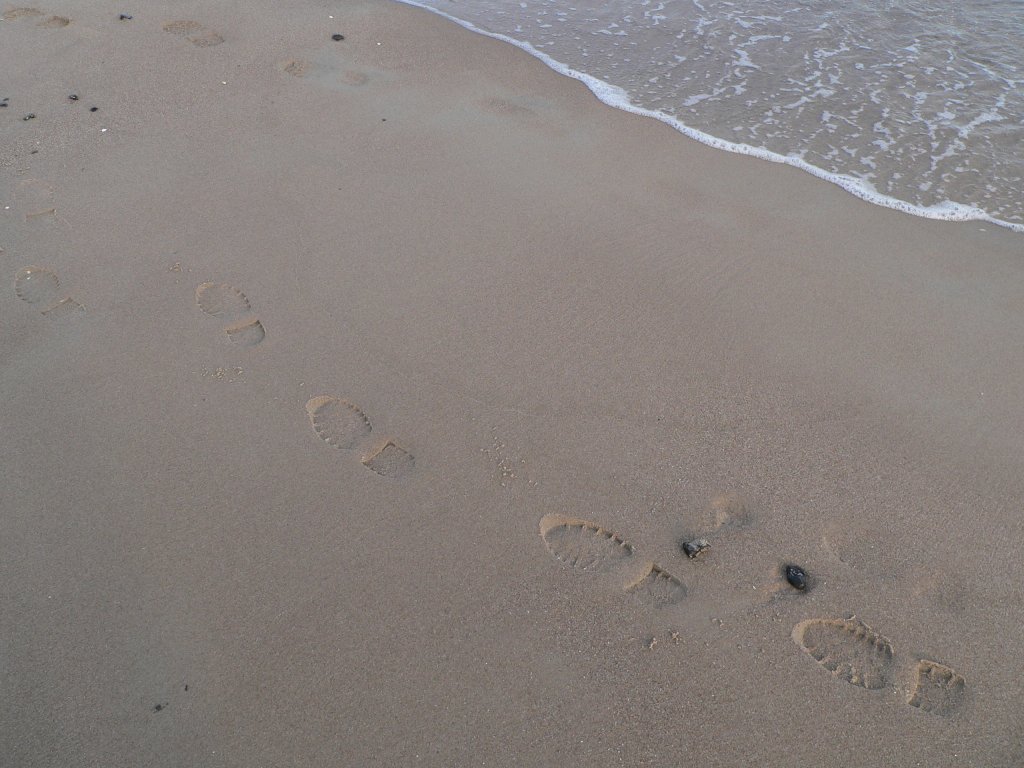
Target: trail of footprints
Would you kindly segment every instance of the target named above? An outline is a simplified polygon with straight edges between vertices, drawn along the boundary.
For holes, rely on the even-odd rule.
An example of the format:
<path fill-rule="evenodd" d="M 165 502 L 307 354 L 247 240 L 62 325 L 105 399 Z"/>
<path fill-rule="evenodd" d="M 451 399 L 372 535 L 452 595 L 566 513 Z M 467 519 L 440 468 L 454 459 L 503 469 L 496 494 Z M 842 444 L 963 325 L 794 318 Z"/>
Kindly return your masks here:
<path fill-rule="evenodd" d="M 549 554 L 567 566 L 587 573 L 622 573 L 622 593 L 655 610 L 681 603 L 688 593 L 684 582 L 656 562 L 641 559 L 633 545 L 618 534 L 588 520 L 553 514 L 540 519 L 540 534 Z M 792 639 L 799 648 L 836 679 L 873 692 L 893 687 L 901 667 L 891 641 L 855 617 L 847 618 L 812 618 L 797 623 L 792 631 Z M 305 406 L 313 430 L 327 445 L 346 451 L 361 449 L 360 463 L 382 477 L 399 479 L 412 471 L 416 458 L 392 439 L 373 441 L 371 420 L 354 403 L 328 394 L 311 398 Z M 907 672 L 906 703 L 924 712 L 947 717 L 959 711 L 966 697 L 966 680 L 951 667 L 922 658 Z M 196 287 L 195 302 L 204 313 L 229 323 L 223 330 L 230 341 L 246 348 L 262 342 L 267 334 L 245 294 L 228 284 L 207 282 Z M 58 318 L 84 310 L 81 304 L 69 296 L 62 296 L 60 281 L 54 270 L 30 265 L 17 272 L 14 291 L 20 300 L 38 307 L 45 317 Z M 162 29 L 199 47 L 213 47 L 225 41 L 220 34 L 190 19 L 165 22 Z M 712 502 L 710 524 L 715 528 L 748 523 L 748 513 L 739 500 L 724 495 Z M 5 21 L 34 20 L 40 27 L 64 27 L 71 21 L 63 16 L 49 16 L 34 8 L 14 8 L 2 14 Z M 280 65 L 285 72 L 301 78 L 308 70 L 307 62 L 292 59 Z M 39 206 L 25 218 L 53 212 L 53 207 Z"/>
<path fill-rule="evenodd" d="M 84 311 L 84 307 L 77 301 L 69 296 L 62 296 L 59 278 L 55 272 L 46 268 L 34 266 L 26 266 L 18 272 L 15 279 L 15 293 L 21 300 L 38 307 L 42 315 L 51 319 L 57 319 Z"/>
<path fill-rule="evenodd" d="M 54 15 L 47 15 L 45 12 L 33 7 L 18 7 L 6 11 L 3 15 L 3 20 L 8 21 L 35 20 L 38 27 L 47 28 L 62 28 L 68 26 L 71 22 L 70 18 Z"/>
<path fill-rule="evenodd" d="M 372 427 L 370 420 L 357 406 L 346 400 L 328 395 L 312 397 L 305 406 L 313 430 L 325 443 L 341 450 L 351 450 L 363 446 L 361 453 L 361 464 L 379 475 L 388 478 L 400 478 L 411 472 L 415 464 L 415 457 L 391 438 L 375 441 L 371 439 Z"/>
<path fill-rule="evenodd" d="M 260 320 L 252 315 L 251 305 L 244 293 L 230 285 L 223 283 L 206 282 L 198 286 L 195 293 L 196 304 L 205 314 L 225 320 L 229 323 L 223 330 L 228 339 L 237 345 L 245 347 L 254 346 L 262 342 L 267 334 Z"/>
<path fill-rule="evenodd" d="M 636 548 L 620 535 L 590 521 L 550 513 L 540 520 L 540 535 L 549 553 L 563 564 L 576 570 L 593 573 L 623 572 L 622 590 L 652 609 L 660 609 L 679 603 L 687 596 L 687 588 L 679 578 L 657 563 L 638 559 Z M 836 679 L 869 690 L 892 689 L 901 673 L 901 665 L 890 640 L 852 616 L 846 619 L 814 618 L 799 622 L 792 630 L 792 639 L 804 652 Z M 922 711 L 946 717 L 955 714 L 961 707 L 966 697 L 966 680 L 953 669 L 936 661 L 922 659 L 901 676 L 908 680 L 906 703 Z M 735 499 L 722 496 L 711 505 L 712 520 L 716 527 L 741 524 L 749 520 L 745 507 Z"/>

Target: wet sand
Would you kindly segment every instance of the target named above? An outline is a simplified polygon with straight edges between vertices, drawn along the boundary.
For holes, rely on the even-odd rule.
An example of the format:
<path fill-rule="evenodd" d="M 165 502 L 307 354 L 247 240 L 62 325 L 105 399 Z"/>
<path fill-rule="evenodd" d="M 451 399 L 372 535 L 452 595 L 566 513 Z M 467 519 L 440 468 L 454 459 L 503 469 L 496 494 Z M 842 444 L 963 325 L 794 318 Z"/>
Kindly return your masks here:
<path fill-rule="evenodd" d="M 411 7 L 386 2 L 210 4 L 159 1 L 131 10 L 89 1 L 8 14 L 0 24 L 0 249 L 6 292 L 0 295 L 0 467 L 0 764 L 13 766 L 668 765 L 1018 766 L 1022 759 L 1020 558 L 1024 439 L 1024 240 L 988 225 L 933 223 L 873 207 L 796 170 L 704 148 L 656 122 L 613 110 L 523 52 Z M 794 590 L 782 576 L 787 563 L 807 570 L 808 590 Z M 699 537 L 711 546 L 691 560 L 679 544 Z"/>

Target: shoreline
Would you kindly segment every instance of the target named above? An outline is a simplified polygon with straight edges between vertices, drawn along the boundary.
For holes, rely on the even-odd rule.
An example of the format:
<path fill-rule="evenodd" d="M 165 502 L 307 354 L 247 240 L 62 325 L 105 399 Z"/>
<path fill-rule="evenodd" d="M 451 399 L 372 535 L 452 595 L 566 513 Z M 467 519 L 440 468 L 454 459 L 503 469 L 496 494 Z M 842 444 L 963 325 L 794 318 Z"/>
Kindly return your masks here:
<path fill-rule="evenodd" d="M 249 13 L 160 0 L 123 22 L 100 0 L 85 0 L 53 27 L 31 18 L 0 24 L 0 63 L 10 74 L 10 107 L 0 110 L 0 266 L 10 281 L 0 304 L 4 340 L 0 615 L 4 615 L 0 761 L 20 766 L 467 765 L 673 765 L 696 755 L 701 766 L 903 764 L 1013 766 L 1024 752 L 1017 734 L 1019 574 L 1024 443 L 1024 258 L 1015 232 L 921 219 L 865 203 L 792 167 L 760 163 L 683 139 L 670 126 L 613 108 L 533 57 L 410 5 L 377 0 L 336 5 L 261 3 Z M 786 565 L 803 569 L 807 590 L 786 581 Z M 711 545 L 691 560 L 680 543 L 703 539 Z"/>
<path fill-rule="evenodd" d="M 480 28 L 472 23 L 416 0 L 395 0 L 401 3 L 436 14 L 470 31 L 512 45 L 538 59 L 557 73 L 584 83 L 599 101 L 610 107 L 662 122 L 687 137 L 709 147 L 799 169 L 818 179 L 839 187 L 856 198 L 874 205 L 918 217 L 937 221 L 986 223 L 1005 228 L 1016 233 L 1024 233 L 1024 223 L 1013 223 L 996 218 L 976 206 L 950 201 L 930 206 L 919 206 L 879 192 L 869 182 L 844 174 L 830 172 L 792 155 L 784 155 L 762 147 L 728 141 L 687 125 L 669 114 L 635 105 L 623 89 L 589 74 L 577 70 L 555 59 L 527 42 Z"/>

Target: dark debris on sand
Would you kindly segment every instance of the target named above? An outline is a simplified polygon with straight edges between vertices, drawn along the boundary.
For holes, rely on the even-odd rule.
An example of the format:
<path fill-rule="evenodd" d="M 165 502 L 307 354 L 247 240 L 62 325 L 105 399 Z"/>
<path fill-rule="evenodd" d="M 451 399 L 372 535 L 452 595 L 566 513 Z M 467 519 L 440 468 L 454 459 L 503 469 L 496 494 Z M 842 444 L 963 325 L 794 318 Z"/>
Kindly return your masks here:
<path fill-rule="evenodd" d="M 800 591 L 806 591 L 809 584 L 809 577 L 806 571 L 802 567 L 791 564 L 784 565 L 784 573 L 786 580 L 791 586 Z"/>
<path fill-rule="evenodd" d="M 688 558 L 695 559 L 711 547 L 710 542 L 704 538 L 699 538 L 682 542 L 681 547 Z"/>

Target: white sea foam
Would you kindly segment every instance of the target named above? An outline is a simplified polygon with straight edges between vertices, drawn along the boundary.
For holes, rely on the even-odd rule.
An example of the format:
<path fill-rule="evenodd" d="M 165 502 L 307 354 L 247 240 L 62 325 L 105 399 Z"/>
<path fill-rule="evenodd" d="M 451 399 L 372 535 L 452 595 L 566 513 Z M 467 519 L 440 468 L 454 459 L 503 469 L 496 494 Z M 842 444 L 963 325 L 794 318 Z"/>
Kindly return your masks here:
<path fill-rule="evenodd" d="M 564 63 L 527 40 L 490 30 L 419 0 L 397 0 L 441 15 L 465 28 L 518 47 L 563 75 L 582 81 L 604 104 L 635 114 L 660 120 L 691 138 L 714 148 L 793 166 L 840 187 L 862 200 L 912 215 L 944 221 L 985 221 L 1024 233 L 1024 210 L 1008 210 L 1011 215 L 1002 219 L 977 205 L 939 199 L 923 204 L 881 192 L 873 180 L 885 159 L 886 184 L 907 195 L 933 193 L 940 179 L 953 176 L 963 163 L 940 172 L 939 163 L 961 161 L 966 155 L 964 140 L 983 126 L 1006 121 L 1004 94 L 993 99 L 992 109 L 978 111 L 972 118 L 956 123 L 955 98 L 947 96 L 946 106 L 925 116 L 920 112 L 936 95 L 914 89 L 906 101 L 913 105 L 912 111 L 896 104 L 887 89 L 894 76 L 913 86 L 918 75 L 900 70 L 897 62 L 849 61 L 848 70 L 858 72 L 884 72 L 879 86 L 866 89 L 863 100 L 845 109 L 822 109 L 843 87 L 843 72 L 827 63 L 839 57 L 860 56 L 859 49 L 842 40 L 816 47 L 805 59 L 815 67 L 805 79 L 791 78 L 776 95 L 792 97 L 783 104 L 775 102 L 765 117 L 728 127 L 756 139 L 763 130 L 782 125 L 780 116 L 809 109 L 820 134 L 833 137 L 843 122 L 846 139 L 860 144 L 836 147 L 830 138 L 826 148 L 812 151 L 800 144 L 798 133 L 785 135 L 794 145 L 785 153 L 754 143 L 729 140 L 694 127 L 650 101 L 658 101 L 663 88 L 661 75 L 645 74 L 642 82 L 647 90 L 640 99 L 637 93 Z M 697 112 L 726 93 L 733 98 L 747 90 L 744 72 L 769 69 L 750 58 L 749 45 L 776 40 L 789 41 L 789 35 L 758 33 L 731 47 L 729 84 L 678 97 L 674 104 Z M 917 179 L 892 164 L 891 154 L 904 126 L 925 125 L 932 138 L 932 154 L 923 168 L 935 172 L 935 178 Z M 587 20 L 601 22 L 589 32 L 620 38 L 630 34 L 618 21 L 634 22 L 632 16 L 597 15 L 596 10 Z M 673 72 L 691 59 L 674 51 L 665 52 L 652 45 L 650 70 Z M 686 34 L 696 38 L 712 33 L 718 22 L 699 0 L 690 0 L 701 13 Z M 613 72 L 622 64 L 644 69 L 620 52 L 619 60 L 602 48 L 604 65 Z M 759 28 L 751 22 L 781 24 L 783 16 L 749 15 L 742 18 L 741 28 Z M 645 24 L 665 25 L 664 2 L 644 11 Z M 806 160 L 808 154 L 831 163 L 846 157 L 845 172 L 829 170 Z M 945 84 L 939 78 L 937 90 L 955 93 L 968 87 L 964 78 Z M 993 71 L 991 82 L 1016 87 L 1024 82 Z M 901 47 L 910 56 L 920 56 L 920 45 L 914 43 Z M 970 188 L 999 193 L 998 186 L 974 184 Z M 521 21 L 508 28 L 525 38 Z M 829 34 L 829 23 L 821 23 L 813 32 Z M 532 21 L 537 29 L 551 26 L 538 17 Z M 596 52 L 585 50 L 578 54 L 586 61 Z M 876 105 L 869 115 L 864 108 L 865 102 Z M 870 169 L 859 174 L 852 171 L 858 167 Z M 558 12 L 559 21 L 565 21 L 565 12 Z M 923 66 L 922 74 L 935 67 Z M 550 6 L 556 0 L 541 0 Z M 973 167 L 974 178 L 981 174 Z"/>

